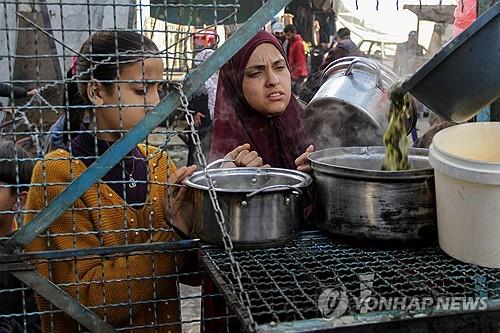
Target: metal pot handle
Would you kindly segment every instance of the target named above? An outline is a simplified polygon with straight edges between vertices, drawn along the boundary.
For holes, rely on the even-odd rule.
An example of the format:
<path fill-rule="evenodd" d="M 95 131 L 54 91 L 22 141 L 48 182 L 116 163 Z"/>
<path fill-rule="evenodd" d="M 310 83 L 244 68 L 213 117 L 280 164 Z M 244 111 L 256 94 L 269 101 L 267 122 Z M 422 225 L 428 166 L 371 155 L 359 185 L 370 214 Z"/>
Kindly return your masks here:
<path fill-rule="evenodd" d="M 210 163 L 205 167 L 208 169 L 212 168 L 213 166 L 219 163 L 221 164 L 225 162 L 233 162 L 236 160 L 232 159 L 228 159 L 222 158 L 220 159 L 214 160 L 214 161 Z"/>
<path fill-rule="evenodd" d="M 353 60 L 349 65 L 344 74 L 346 76 L 351 75 L 355 64 L 360 63 L 361 63 L 374 70 L 377 78 L 376 88 L 377 87 L 383 91 L 384 91 L 382 79 L 382 76 L 380 67 L 376 63 L 372 62 L 368 62 L 360 58 Z"/>
<path fill-rule="evenodd" d="M 253 192 L 246 195 L 245 200 L 247 201 L 254 197 L 256 195 L 260 193 L 265 192 L 269 190 L 283 190 L 290 189 L 296 192 L 293 194 L 296 194 L 300 196 L 304 195 L 303 194 L 302 190 L 296 187 L 289 185 L 272 185 L 257 190 Z"/>
<path fill-rule="evenodd" d="M 333 69 L 334 70 L 338 63 L 345 61 L 351 61 L 355 59 L 356 59 L 356 57 L 350 56 L 351 57 L 346 57 L 338 59 L 334 61 L 327 65 L 325 69 L 323 70 L 322 79 L 323 82 L 327 80 L 330 76 Z"/>

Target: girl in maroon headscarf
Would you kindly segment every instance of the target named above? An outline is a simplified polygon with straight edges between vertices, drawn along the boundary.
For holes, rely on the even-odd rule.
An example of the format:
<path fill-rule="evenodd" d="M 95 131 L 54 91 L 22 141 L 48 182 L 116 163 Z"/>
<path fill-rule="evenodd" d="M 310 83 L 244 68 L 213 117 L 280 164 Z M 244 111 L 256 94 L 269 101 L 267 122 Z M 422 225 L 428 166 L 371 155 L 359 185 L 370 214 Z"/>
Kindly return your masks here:
<path fill-rule="evenodd" d="M 291 93 L 291 80 L 289 68 L 280 42 L 270 33 L 261 30 L 231 59 L 224 65 L 219 73 L 210 159 L 214 160 L 224 157 L 235 159 L 235 166 L 267 166 L 308 171 L 307 155 L 315 149 L 309 142 L 302 123 L 302 110 L 295 98 Z M 203 332 L 239 332 L 238 324 L 235 320 L 211 319 L 225 317 L 226 305 L 222 296 L 213 296 L 219 292 L 211 281 L 205 280 L 203 287 L 204 314 L 205 318 Z"/>
<path fill-rule="evenodd" d="M 280 42 L 270 33 L 261 31 L 253 38 L 231 59 L 223 66 L 220 72 L 217 93 L 210 159 L 214 160 L 223 157 L 237 146 L 248 144 L 241 150 L 252 150 L 254 155 L 258 154 L 264 163 L 273 167 L 293 169 L 308 171 L 307 155 L 314 150 L 308 139 L 302 124 L 302 110 L 295 98 L 291 93 L 291 80 L 290 73 L 284 52 Z M 248 166 L 244 160 L 238 159 L 237 166 Z M 234 155 L 235 150 L 229 157 L 236 159 Z M 248 161 L 251 155 L 246 152 Z"/>

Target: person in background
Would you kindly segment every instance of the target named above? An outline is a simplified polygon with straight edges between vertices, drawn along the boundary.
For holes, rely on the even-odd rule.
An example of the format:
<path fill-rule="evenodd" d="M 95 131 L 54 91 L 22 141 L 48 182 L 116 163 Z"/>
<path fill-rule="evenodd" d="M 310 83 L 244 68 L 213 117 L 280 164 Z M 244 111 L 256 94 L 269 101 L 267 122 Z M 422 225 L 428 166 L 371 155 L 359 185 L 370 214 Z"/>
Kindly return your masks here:
<path fill-rule="evenodd" d="M 297 32 L 296 26 L 290 24 L 284 27 L 284 32 L 289 43 L 289 50 L 287 55 L 289 64 L 292 83 L 292 90 L 293 94 L 298 95 L 301 89 L 303 83 L 305 79 L 308 75 L 308 68 L 306 55 L 304 46 L 304 42 L 301 36 Z"/>
<path fill-rule="evenodd" d="M 0 238 L 6 237 L 10 237 L 15 234 L 22 220 L 22 211 L 25 207 L 33 166 L 26 151 L 12 142 L 0 141 L 0 183 Z M 11 317 L 0 318 L 0 332 L 4 333 L 27 332 L 29 333 L 40 332 L 41 328 L 39 315 L 33 313 L 38 312 L 35 297 L 32 289 L 20 290 L 25 287 L 20 281 L 8 272 L 0 272 L 0 315 L 11 315 Z M 6 291 L 6 290 L 20 289 L 15 291 Z M 32 314 L 24 316 L 23 313 Z M 23 324 L 26 318 L 26 326 Z"/>
<path fill-rule="evenodd" d="M 402 76 L 413 73 L 421 63 L 421 59 L 424 55 L 424 47 L 418 44 L 418 35 L 416 31 L 410 31 L 408 35 L 408 39 L 406 42 L 398 44 L 396 49 L 393 67 L 394 71 L 398 74 Z"/>
<path fill-rule="evenodd" d="M 441 120 L 439 119 L 434 123 L 431 126 L 425 133 L 414 142 L 413 147 L 418 148 L 424 148 L 429 149 L 430 146 L 432 142 L 434 136 L 440 131 L 449 127 L 451 127 L 457 125 L 458 123 L 447 121 L 441 118 Z"/>
<path fill-rule="evenodd" d="M 319 70 L 319 66 L 322 64 L 326 50 L 326 44 L 321 41 L 322 34 L 321 33 L 322 28 L 320 22 L 317 18 L 314 22 L 313 46 L 310 52 L 310 66 L 311 74 Z"/>
<path fill-rule="evenodd" d="M 6 83 L 0 83 L 0 96 L 3 97 L 9 97 L 9 98 L 13 96 L 16 99 L 21 98 L 30 97 L 36 94 L 38 91 L 35 87 L 35 89 L 28 90 L 22 87 L 16 86 L 11 85 Z"/>
<path fill-rule="evenodd" d="M 0 143 L 0 159 L 4 160 L 0 162 L 0 237 L 4 237 L 14 232 L 18 229 L 20 217 L 13 213 L 5 213 L 8 212 L 18 212 L 25 207 L 33 166 L 26 151 L 20 147 L 11 142 L 2 141 Z M 19 182 L 16 181 L 16 175 L 19 175 Z"/>
<path fill-rule="evenodd" d="M 46 137 L 44 151 L 47 153 L 59 148 L 65 148 L 70 139 L 70 135 L 64 132 L 67 128 L 71 128 L 75 129 L 79 127 L 82 129 L 87 129 L 90 121 L 88 114 L 85 109 L 76 110 L 76 108 L 85 104 L 85 102 L 81 97 L 78 90 L 78 85 L 76 82 L 78 56 L 73 56 L 71 60 L 71 65 L 66 74 L 66 92 L 63 97 L 65 106 L 68 110 L 58 118 L 51 126 Z M 85 114 L 85 116 L 81 117 L 81 112 Z"/>
<path fill-rule="evenodd" d="M 285 51 L 287 50 L 288 42 L 287 44 L 287 39 L 285 35 L 284 34 L 284 24 L 280 22 L 276 22 L 272 24 L 271 29 L 273 34 L 282 44 Z M 285 45 L 285 41 L 286 43 L 287 45 Z"/>
<path fill-rule="evenodd" d="M 353 56 L 363 56 L 365 55 L 356 45 L 350 38 L 351 31 L 347 28 L 340 28 L 337 32 L 335 37 L 336 43 L 332 50 L 326 55 L 325 59 L 320 67 L 320 70 L 324 70 L 329 64 L 336 60 L 344 57 Z"/>
<path fill-rule="evenodd" d="M 350 38 L 350 30 L 347 28 L 340 28 L 336 35 L 336 44 L 332 50 L 327 53 L 318 70 L 309 75 L 299 94 L 300 99 L 308 104 L 321 86 L 322 82 L 323 71 L 330 63 L 343 57 L 352 56 L 365 56 L 365 54 L 361 51 L 359 49 Z"/>
<path fill-rule="evenodd" d="M 34 88 L 35 89 L 28 90 L 22 87 L 16 86 L 6 83 L 0 83 L 0 97 L 19 99 L 28 97 L 32 97 L 38 93 L 38 89 Z M 11 108 L 4 107 L 4 105 L 0 100 L 0 111 L 8 112 L 12 112 Z M 0 123 L 4 119 L 3 115 L 0 115 Z"/>
<path fill-rule="evenodd" d="M 205 157 L 208 159 L 211 144 L 212 120 L 214 116 L 214 109 L 216 96 L 218 77 L 218 73 L 216 72 L 195 92 L 191 98 L 188 108 L 195 112 L 193 116 L 194 120 L 194 124 L 198 132 L 202 150 Z M 187 135 L 188 155 L 187 165 L 191 165 L 195 164 L 201 166 L 196 158 L 196 146 L 190 134 Z M 198 66 L 210 57 L 215 51 L 211 49 L 205 49 L 197 54 L 194 59 L 194 67 Z"/>

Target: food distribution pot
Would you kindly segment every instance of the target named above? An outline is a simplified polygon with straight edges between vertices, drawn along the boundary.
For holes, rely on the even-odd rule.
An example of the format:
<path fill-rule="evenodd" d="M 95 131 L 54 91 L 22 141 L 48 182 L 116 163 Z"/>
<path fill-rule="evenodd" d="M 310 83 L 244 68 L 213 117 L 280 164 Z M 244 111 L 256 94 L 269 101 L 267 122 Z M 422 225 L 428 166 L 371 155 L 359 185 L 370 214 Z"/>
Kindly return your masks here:
<path fill-rule="evenodd" d="M 436 216 L 433 169 L 429 166 L 427 149 L 409 149 L 411 169 L 406 171 L 380 171 L 385 152 L 385 147 L 350 147 L 348 148 L 336 148 L 313 152 L 309 157 L 314 174 L 314 219 L 319 228 L 331 234 L 365 240 L 394 240 L 399 242 L 434 241 L 436 236 Z"/>
<path fill-rule="evenodd" d="M 360 57 L 345 57 L 332 62 L 325 70 L 323 76 L 323 83 L 308 105 L 304 113 L 304 124 L 310 138 L 318 149 L 353 146 L 372 146 L 383 145 L 383 135 L 387 127 L 387 115 L 390 103 L 388 96 L 391 86 L 400 79 L 390 68 L 371 59 Z M 414 105 L 406 122 L 406 127 L 409 133 L 416 123 L 416 105 Z"/>
<path fill-rule="evenodd" d="M 240 168 L 210 169 L 208 173 L 216 192 L 218 202 L 224 218 L 227 231 L 235 247 L 245 247 L 271 245 L 286 242 L 295 236 L 299 231 L 304 218 L 303 203 L 303 190 L 312 183 L 312 178 L 308 175 L 298 171 L 274 168 Z M 190 188 L 194 189 L 194 216 L 195 230 L 202 241 L 218 244 L 222 244 L 222 233 L 215 214 L 209 191 L 207 177 L 203 170 L 193 174 L 185 183 Z"/>

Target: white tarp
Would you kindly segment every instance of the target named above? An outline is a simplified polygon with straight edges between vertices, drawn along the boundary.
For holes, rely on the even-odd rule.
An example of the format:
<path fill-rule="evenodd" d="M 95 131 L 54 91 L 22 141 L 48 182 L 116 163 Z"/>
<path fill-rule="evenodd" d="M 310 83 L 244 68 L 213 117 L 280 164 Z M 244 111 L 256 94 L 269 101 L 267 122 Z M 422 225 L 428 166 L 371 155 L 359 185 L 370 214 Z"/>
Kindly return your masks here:
<path fill-rule="evenodd" d="M 10 79 L 13 75 L 12 71 L 14 67 L 14 59 L 10 57 L 10 65 L 8 55 L 14 55 L 16 51 L 16 47 L 17 31 L 13 30 L 3 30 L 6 29 L 15 29 L 17 26 L 17 22 L 15 12 L 17 4 L 11 3 L 0 5 L 0 26 L 2 30 L 0 32 L 0 82 L 11 80 Z M 6 16 L 5 10 L 7 10 L 7 14 Z"/>
<path fill-rule="evenodd" d="M 61 41 L 77 51 L 81 45 L 89 36 L 93 32 L 90 30 L 97 30 L 119 28 L 117 29 L 131 28 L 129 13 L 130 11 L 135 12 L 135 7 L 130 7 L 130 3 L 135 4 L 135 0 L 92 0 L 90 6 L 82 5 L 82 0 L 65 0 L 61 10 L 60 4 L 46 5 L 51 18 L 51 25 L 54 30 L 54 37 Z M 63 47 L 57 43 L 57 54 L 75 55 L 67 49 L 63 51 Z M 70 62 L 69 57 L 66 61 L 66 69 Z M 62 67 L 62 58 L 60 61 Z M 63 34 L 61 30 L 65 30 Z"/>
<path fill-rule="evenodd" d="M 55 38 L 75 50 L 79 49 L 81 45 L 93 31 L 104 29 L 123 28 L 132 28 L 133 18 L 136 8 L 129 5 L 135 4 L 135 0 L 92 0 L 89 7 L 80 0 L 64 0 L 62 5 L 57 1 L 49 1 L 47 5 L 39 1 L 34 10 L 48 17 L 50 26 L 42 27 L 51 30 Z M 8 54 L 11 60 L 10 68 L 14 68 L 14 58 L 12 58 L 16 53 L 17 33 L 18 19 L 16 14 L 16 5 L 11 3 L 0 6 L 0 28 L 5 29 L 14 29 L 8 31 L 4 30 L 0 31 L 0 51 L 2 59 L 0 61 L 0 81 L 7 81 L 14 76 L 9 70 Z M 70 65 L 70 57 L 75 54 L 60 44 L 55 42 L 56 51 L 58 55 L 66 55 L 66 67 L 63 66 L 63 58 L 59 58 L 61 72 Z M 17 9 L 22 12 L 32 10 L 31 5 L 21 4 Z M 7 12 L 5 16 L 5 7 Z"/>

